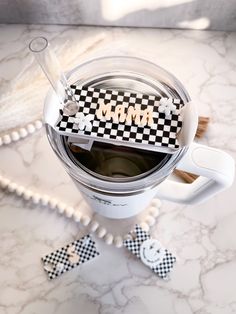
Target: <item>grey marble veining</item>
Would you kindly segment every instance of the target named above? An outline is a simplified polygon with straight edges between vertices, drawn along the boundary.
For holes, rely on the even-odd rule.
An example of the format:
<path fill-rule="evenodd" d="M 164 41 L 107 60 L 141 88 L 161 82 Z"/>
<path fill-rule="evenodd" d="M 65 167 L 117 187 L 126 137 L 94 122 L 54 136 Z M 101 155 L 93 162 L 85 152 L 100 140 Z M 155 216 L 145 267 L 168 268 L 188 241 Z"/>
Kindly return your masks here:
<path fill-rule="evenodd" d="M 23 0 L 19 1 L 15 0 L 2 0 L 0 3 L 0 23 L 18 23 L 53 24 L 96 25 L 117 26 L 151 27 L 168 28 L 205 29 L 236 31 L 236 4 L 235 0 L 229 0 L 225 1 L 221 0 L 168 0 L 170 1 L 162 0 L 143 0 L 139 1 L 133 0 L 126 1 L 108 0 L 73 0 L 69 1 L 65 0 Z"/>
<path fill-rule="evenodd" d="M 63 314 L 68 313 L 135 314 L 186 314 L 197 313 L 232 314 L 236 312 L 236 241 L 234 236 L 236 223 L 235 196 L 236 183 L 233 187 L 201 205 L 195 206 L 178 205 L 164 202 L 157 223 L 152 232 L 164 245 L 177 254 L 178 262 L 168 282 L 164 282 L 158 278 L 125 250 L 108 246 L 97 240 L 98 247 L 101 253 L 99 258 L 72 271 L 54 281 L 49 282 L 43 270 L 40 258 L 46 254 L 78 237 L 85 232 L 80 226 L 50 210 L 29 204 L 14 196 L 0 190 L 0 313 L 7 314 L 23 313 L 27 314 L 52 313 Z M 211 122 L 207 133 L 202 142 L 208 145 L 223 149 L 236 158 L 236 143 L 235 139 L 236 121 L 235 101 L 236 97 L 236 33 L 187 31 L 179 30 L 129 29 L 61 26 L 11 25 L 0 27 L 0 136 L 41 116 L 43 103 L 48 86 L 37 65 L 28 51 L 26 45 L 33 36 L 43 35 L 48 37 L 62 64 L 63 69 L 67 70 L 92 57 L 111 54 L 139 56 L 156 63 L 173 73 L 183 82 L 198 107 L 200 115 L 210 116 Z M 85 211 L 85 203 L 49 147 L 44 129 L 19 142 L 0 147 L 0 174 L 41 193 L 47 193 L 69 204 L 76 205 Z M 108 230 L 122 233 L 133 221 L 117 222 L 101 219 Z"/>

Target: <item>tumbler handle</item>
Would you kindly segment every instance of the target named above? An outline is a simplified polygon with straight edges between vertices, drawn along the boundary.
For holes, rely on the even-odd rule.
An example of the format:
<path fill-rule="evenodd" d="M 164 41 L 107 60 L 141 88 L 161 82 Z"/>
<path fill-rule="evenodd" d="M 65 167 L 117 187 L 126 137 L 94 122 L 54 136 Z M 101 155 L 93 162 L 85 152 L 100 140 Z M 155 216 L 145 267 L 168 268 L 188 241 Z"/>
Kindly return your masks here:
<path fill-rule="evenodd" d="M 156 196 L 170 201 L 188 204 L 194 204 L 201 203 L 232 185 L 234 178 L 235 166 L 233 158 L 228 154 L 220 150 L 208 147 L 208 146 L 192 143 L 189 148 L 186 154 L 178 164 L 177 169 L 189 172 L 200 176 L 192 183 L 190 184 L 176 182 L 171 180 L 166 180 L 162 183 L 160 185 Z"/>

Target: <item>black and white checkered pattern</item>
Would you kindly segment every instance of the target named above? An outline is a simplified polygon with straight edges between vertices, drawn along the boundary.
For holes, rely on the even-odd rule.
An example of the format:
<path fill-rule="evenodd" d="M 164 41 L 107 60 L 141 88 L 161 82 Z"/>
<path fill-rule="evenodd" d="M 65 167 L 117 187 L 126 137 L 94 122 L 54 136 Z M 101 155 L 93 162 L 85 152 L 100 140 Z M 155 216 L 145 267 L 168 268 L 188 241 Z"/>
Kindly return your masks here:
<path fill-rule="evenodd" d="M 48 275 L 49 279 L 53 279 L 70 270 L 81 264 L 86 262 L 99 255 L 96 249 L 95 244 L 90 235 L 87 235 L 82 238 L 71 243 L 43 257 L 42 259 L 44 266 L 44 268 Z M 76 247 L 75 248 L 75 252 L 79 257 L 79 261 L 76 263 L 71 263 L 68 258 L 68 254 L 67 249 L 72 246 Z M 63 269 L 58 272 L 56 268 L 58 264 L 63 264 Z M 47 268 L 48 264 L 50 266 L 48 270 Z"/>
<path fill-rule="evenodd" d="M 143 242 L 148 239 L 150 239 L 150 235 L 145 231 L 138 225 L 136 225 L 134 229 L 129 233 L 130 237 L 131 238 L 125 239 L 123 243 L 126 248 L 139 258 L 140 258 L 140 247 Z"/>
<path fill-rule="evenodd" d="M 138 94 L 112 90 L 97 89 L 81 87 L 73 85 L 71 87 L 74 92 L 75 97 L 79 105 L 79 112 L 82 112 L 85 116 L 89 114 L 93 116 L 92 123 L 92 127 L 91 131 L 82 130 L 78 130 L 78 128 L 73 122 L 75 116 L 69 116 L 60 111 L 61 116 L 55 127 L 62 135 L 77 135 L 91 138 L 112 143 L 114 140 L 127 145 L 129 142 L 132 146 L 135 144 L 147 145 L 153 147 L 161 146 L 173 149 L 179 148 L 179 144 L 177 139 L 177 135 L 181 129 L 182 125 L 182 118 L 180 114 L 180 110 L 184 105 L 181 99 L 174 99 L 172 100 L 176 107 L 176 113 L 173 113 L 167 118 L 164 113 L 158 112 L 158 106 L 161 98 L 153 95 Z M 122 104 L 125 108 L 125 113 L 127 113 L 129 106 L 140 106 L 141 111 L 153 107 L 153 119 L 154 123 L 151 127 L 147 126 L 142 127 L 134 124 L 128 125 L 124 123 L 115 123 L 111 120 L 107 121 L 99 120 L 96 116 L 96 111 L 98 108 L 101 101 L 105 103 L 105 104 L 110 103 L 113 112 L 115 109 L 116 105 Z"/>
<path fill-rule="evenodd" d="M 148 239 L 150 239 L 150 237 L 149 233 L 143 230 L 140 226 L 136 225 L 134 229 L 129 233 L 130 237 L 123 242 L 124 246 L 131 252 L 139 258 L 140 258 L 140 248 L 142 243 Z M 176 261 L 176 257 L 171 254 L 166 248 L 165 250 L 165 256 L 160 264 L 159 264 L 155 267 L 150 268 L 158 275 L 158 276 L 164 279 L 167 278 L 168 274 L 172 269 Z"/>
<path fill-rule="evenodd" d="M 176 262 L 176 257 L 171 254 L 166 248 L 165 250 L 166 254 L 162 262 L 157 266 L 151 269 L 160 277 L 163 278 L 163 279 L 167 277 L 168 273 L 172 270 L 173 267 L 175 262 Z"/>

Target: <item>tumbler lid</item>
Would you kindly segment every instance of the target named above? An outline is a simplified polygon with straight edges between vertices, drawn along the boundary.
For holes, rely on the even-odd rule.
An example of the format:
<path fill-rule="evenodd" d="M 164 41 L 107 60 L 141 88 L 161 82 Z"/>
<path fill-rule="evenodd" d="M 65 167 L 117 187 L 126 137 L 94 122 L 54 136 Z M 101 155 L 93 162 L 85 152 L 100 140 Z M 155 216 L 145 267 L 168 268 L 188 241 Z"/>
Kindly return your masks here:
<path fill-rule="evenodd" d="M 76 110 L 69 98 L 65 105 L 57 103 L 57 109 L 49 110 L 45 114 L 45 122 L 49 124 L 61 135 L 69 137 L 69 142 L 88 150 L 90 150 L 94 141 L 110 143 L 110 144 L 168 153 L 173 153 L 192 142 L 197 128 L 197 116 L 194 104 L 184 103 L 182 99 L 178 98 L 169 98 L 153 95 L 114 90 L 108 90 L 96 88 L 75 85 L 71 85 L 71 87 L 78 105 Z"/>

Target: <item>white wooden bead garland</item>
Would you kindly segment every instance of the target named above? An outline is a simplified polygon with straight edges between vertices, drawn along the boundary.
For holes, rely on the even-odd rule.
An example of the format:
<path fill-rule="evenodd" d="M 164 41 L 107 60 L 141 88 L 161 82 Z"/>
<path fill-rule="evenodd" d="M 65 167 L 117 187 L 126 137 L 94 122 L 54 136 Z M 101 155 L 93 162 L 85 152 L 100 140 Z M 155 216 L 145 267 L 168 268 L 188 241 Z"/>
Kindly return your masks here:
<path fill-rule="evenodd" d="M 10 144 L 11 142 L 15 142 L 21 139 L 26 137 L 27 135 L 32 134 L 37 130 L 41 129 L 43 125 L 42 121 L 41 120 L 37 120 L 32 123 L 31 123 L 20 129 L 12 132 L 8 134 L 6 134 L 1 137 L 0 138 L 0 146 Z"/>
<path fill-rule="evenodd" d="M 98 237 L 104 240 L 107 245 L 111 245 L 112 244 L 118 248 L 122 247 L 124 238 L 120 235 L 114 236 L 110 233 L 107 232 L 106 228 L 100 226 L 98 222 L 87 215 L 82 213 L 76 208 L 69 206 L 62 202 L 58 200 L 47 195 L 41 195 L 13 182 L 6 178 L 0 175 L 0 187 L 6 190 L 11 193 L 15 193 L 17 196 L 21 197 L 27 201 L 31 201 L 35 204 L 39 204 L 48 207 L 52 209 L 56 209 L 60 214 L 64 214 L 66 217 L 74 219 L 75 222 L 79 222 L 84 226 L 88 226 L 90 231 L 95 233 Z M 26 137 L 27 135 L 32 134 L 37 130 L 41 129 L 43 125 L 42 120 L 37 120 L 34 122 L 29 124 L 25 127 L 7 134 L 3 135 L 0 139 L 0 146 L 9 144 L 13 141 L 14 142 Z M 144 221 L 138 224 L 145 230 L 149 232 L 150 226 L 155 225 L 155 219 L 159 213 L 159 209 L 161 206 L 161 201 L 157 199 L 152 200 L 150 208 L 148 208 L 148 214 Z"/>
<path fill-rule="evenodd" d="M 66 217 L 74 219 L 75 222 L 80 222 L 84 226 L 89 226 L 89 230 L 95 233 L 99 238 L 104 239 L 105 243 L 109 245 L 114 244 L 118 248 L 123 247 L 123 237 L 119 235 L 115 236 L 107 232 L 106 228 L 100 226 L 98 222 L 87 215 L 82 213 L 76 208 L 69 206 L 62 202 L 54 198 L 51 198 L 47 195 L 41 195 L 23 187 L 17 184 L 2 176 L 0 176 L 0 187 L 7 190 L 11 193 L 15 193 L 20 196 L 27 201 L 31 201 L 35 204 L 40 204 L 48 207 L 52 209 L 56 209 L 60 214 L 64 214 Z M 145 219 L 144 222 L 141 222 L 140 225 L 145 231 L 149 231 L 150 227 L 154 225 L 156 219 L 151 214 L 152 212 L 156 216 L 158 209 L 161 205 L 161 201 L 152 200 L 151 206 L 148 210 L 149 214 Z M 158 207 L 154 207 L 154 205 L 158 205 Z"/>

